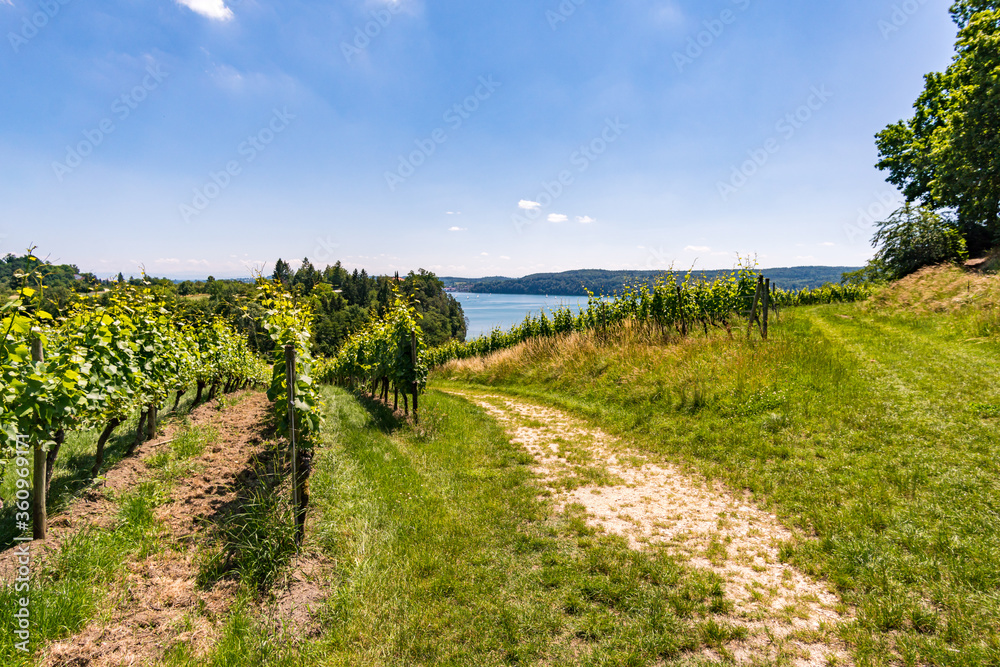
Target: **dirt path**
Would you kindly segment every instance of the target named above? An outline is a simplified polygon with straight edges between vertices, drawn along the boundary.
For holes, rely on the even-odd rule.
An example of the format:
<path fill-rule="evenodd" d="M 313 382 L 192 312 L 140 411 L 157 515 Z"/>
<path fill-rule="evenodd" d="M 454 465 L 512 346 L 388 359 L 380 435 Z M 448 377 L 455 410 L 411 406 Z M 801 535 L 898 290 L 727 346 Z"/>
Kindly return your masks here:
<path fill-rule="evenodd" d="M 203 453 L 184 460 L 184 474 L 170 480 L 167 500 L 156 509 L 164 549 L 128 564 L 107 596 L 105 610 L 78 633 L 47 648 L 41 665 L 155 665 L 173 644 L 184 643 L 197 655 L 212 644 L 236 596 L 238 583 L 225 579 L 207 588 L 198 587 L 198 547 L 210 526 L 240 506 L 241 494 L 254 485 L 259 475 L 270 473 L 276 465 L 273 442 L 268 441 L 271 404 L 262 392 L 244 392 L 226 396 L 224 408 L 216 400 L 194 409 L 188 417 L 191 428 L 203 429 L 209 435 Z M 111 498 L 141 482 L 156 478 L 157 471 L 148 464 L 165 451 L 182 427 L 173 425 L 156 440 L 143 444 L 134 456 L 126 458 L 106 473 L 104 483 L 73 503 L 67 511 L 52 518 L 49 540 L 35 547 L 42 559 L 68 537 L 89 524 L 111 530 L 118 508 Z M 277 588 L 274 619 L 278 626 L 307 626 L 310 619 L 302 610 L 315 603 L 322 591 L 294 565 Z"/>
<path fill-rule="evenodd" d="M 826 586 L 779 560 L 778 545 L 794 536 L 775 517 L 724 490 L 669 465 L 651 463 L 643 456 L 627 450 L 608 434 L 586 426 L 560 411 L 497 395 L 455 391 L 492 415 L 538 462 L 534 469 L 559 512 L 571 503 L 585 507 L 591 525 L 628 539 L 634 549 L 663 548 L 687 558 L 691 565 L 716 572 L 724 579 L 727 598 L 734 602 L 734 609 L 724 620 L 748 628 L 748 639 L 727 645 L 728 657 L 740 664 L 780 663 L 803 667 L 853 664 L 846 647 L 837 639 L 836 628 L 850 614 Z M 704 657 L 717 659 L 724 656 L 707 650 Z"/>

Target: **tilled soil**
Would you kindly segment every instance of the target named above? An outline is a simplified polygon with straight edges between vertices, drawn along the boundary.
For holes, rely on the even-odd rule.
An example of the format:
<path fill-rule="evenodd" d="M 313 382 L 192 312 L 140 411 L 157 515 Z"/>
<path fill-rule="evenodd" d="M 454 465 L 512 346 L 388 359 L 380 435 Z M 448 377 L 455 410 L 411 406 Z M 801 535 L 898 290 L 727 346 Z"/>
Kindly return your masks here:
<path fill-rule="evenodd" d="M 238 584 L 226 578 L 208 587 L 197 586 L 199 545 L 213 525 L 239 507 L 242 491 L 253 487 L 258 476 L 272 473 L 280 466 L 270 434 L 269 419 L 272 406 L 263 393 L 249 391 L 227 396 L 224 408 L 214 401 L 193 409 L 188 418 L 192 428 L 203 428 L 214 435 L 201 455 L 188 459 L 192 473 L 170 481 L 168 500 L 156 509 L 165 548 L 139 561 L 129 562 L 107 597 L 107 606 L 98 617 L 78 633 L 48 647 L 42 665 L 157 665 L 167 649 L 177 643 L 186 643 L 196 655 L 211 645 L 218 633 L 218 621 L 223 620 L 235 600 Z M 118 507 L 110 498 L 156 476 L 146 461 L 168 447 L 181 428 L 175 424 L 107 472 L 103 483 L 72 504 L 66 512 L 51 518 L 49 536 L 45 543 L 33 543 L 32 549 L 36 564 L 72 534 L 89 525 L 112 530 Z M 323 594 L 313 578 L 294 571 L 284 577 L 285 587 L 277 592 L 275 623 L 285 627 L 307 627 L 310 622 L 309 611 Z M 0 562 L 0 569 L 12 562 L 10 550 Z"/>

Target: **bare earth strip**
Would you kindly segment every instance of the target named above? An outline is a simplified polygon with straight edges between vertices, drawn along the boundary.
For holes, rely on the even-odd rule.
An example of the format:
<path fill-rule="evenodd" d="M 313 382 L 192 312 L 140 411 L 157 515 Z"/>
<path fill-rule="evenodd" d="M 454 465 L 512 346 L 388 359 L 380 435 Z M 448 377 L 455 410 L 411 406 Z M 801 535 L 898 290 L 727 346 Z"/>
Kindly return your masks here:
<path fill-rule="evenodd" d="M 188 644 L 196 655 L 210 647 L 219 636 L 220 627 L 236 598 L 238 583 L 227 579 L 205 588 L 198 587 L 198 547 L 209 524 L 222 520 L 240 507 L 242 490 L 256 484 L 256 476 L 275 465 L 268 440 L 271 405 L 262 392 L 247 392 L 227 397 L 228 406 L 222 411 L 215 400 L 190 412 L 190 425 L 208 429 L 215 435 L 202 454 L 189 460 L 194 472 L 172 482 L 167 502 L 156 509 L 165 549 L 127 563 L 115 585 L 111 586 L 100 615 L 75 635 L 52 643 L 41 660 L 45 666 L 84 665 L 91 667 L 159 664 L 162 656 L 174 644 Z M 132 457 L 125 458 L 105 474 L 105 480 L 71 505 L 66 512 L 52 518 L 49 540 L 34 545 L 41 562 L 67 538 L 89 525 L 110 531 L 118 508 L 110 498 L 155 475 L 146 463 L 167 446 L 180 427 L 169 426 L 161 439 L 143 444 Z M 312 613 L 323 594 L 318 584 L 320 565 L 308 559 L 296 559 L 275 587 L 269 618 L 274 619 L 274 633 L 288 631 L 300 636 L 316 634 Z M 0 555 L 0 571 L 9 570 L 13 550 Z"/>
<path fill-rule="evenodd" d="M 591 525 L 628 539 L 633 549 L 667 548 L 670 552 L 686 557 L 693 566 L 711 570 L 724 578 L 726 595 L 736 607 L 724 620 L 747 627 L 748 639 L 727 645 L 727 657 L 739 664 L 785 664 L 800 667 L 854 664 L 845 645 L 837 637 L 837 625 L 850 619 L 850 612 L 826 586 L 779 560 L 778 546 L 794 536 L 777 518 L 718 486 L 714 487 L 669 464 L 653 464 L 644 456 L 627 450 L 610 435 L 584 425 L 560 411 L 497 395 L 455 392 L 485 409 L 537 460 L 535 471 L 560 512 L 570 503 L 585 507 Z M 723 657 L 706 650 L 705 658 Z"/>

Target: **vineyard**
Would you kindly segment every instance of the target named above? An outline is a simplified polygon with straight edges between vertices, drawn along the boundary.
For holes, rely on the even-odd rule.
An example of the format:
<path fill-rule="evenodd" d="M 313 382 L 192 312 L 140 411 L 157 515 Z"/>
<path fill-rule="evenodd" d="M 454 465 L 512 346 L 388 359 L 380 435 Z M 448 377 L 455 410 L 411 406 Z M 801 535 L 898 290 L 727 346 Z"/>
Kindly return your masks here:
<path fill-rule="evenodd" d="M 183 395 L 194 387 L 194 403 L 249 386 L 266 386 L 275 410 L 278 433 L 298 438 L 297 469 L 308 467 L 312 444 L 323 426 L 317 384 L 332 384 L 367 393 L 398 410 L 401 393 L 404 413 L 417 412 L 419 395 L 426 387 L 428 370 L 452 360 L 488 354 L 534 338 L 588 331 L 608 332 L 629 322 L 661 335 L 717 328 L 732 334 L 734 324 L 759 321 L 762 278 L 747 268 L 708 281 L 687 276 L 680 284 L 664 279 L 651 286 L 642 284 L 608 300 L 591 294 L 586 308 L 577 314 L 566 308 L 526 318 L 521 325 L 467 342 L 454 341 L 428 349 L 413 298 L 394 288 L 393 304 L 346 340 L 335 357 L 313 359 L 311 330 L 315 316 L 307 302 L 292 295 L 280 282 L 259 281 L 252 303 L 244 304 L 242 316 L 267 332 L 271 342 L 268 361 L 252 350 L 246 335 L 231 322 L 217 316 L 203 320 L 181 317 L 150 288 L 121 284 L 98 297 L 81 298 L 64 317 L 56 318 L 33 304 L 40 291 L 25 285 L 2 305 L 0 424 L 0 466 L 7 465 L 20 442 L 35 452 L 35 488 L 48 488 L 61 445 L 71 430 L 100 429 L 91 476 L 100 474 L 106 442 L 135 413 L 139 417 L 128 455 L 145 440 L 156 437 L 159 410 L 177 407 Z M 767 312 L 787 306 L 856 301 L 870 295 L 867 287 L 827 285 L 823 288 L 793 292 L 767 288 L 761 304 L 766 333 Z M 36 537 L 45 535 L 44 494 L 38 493 L 33 508 Z M 17 509 L 28 512 L 26 480 Z"/>
<path fill-rule="evenodd" d="M 30 447 L 34 455 L 33 495 L 28 492 L 28 480 L 17 479 L 18 519 L 27 522 L 30 494 L 34 534 L 38 539 L 46 536 L 45 500 L 61 445 L 71 430 L 100 429 L 91 476 L 100 474 L 106 441 L 131 415 L 139 414 L 135 437 L 126 454 L 131 454 L 144 440 L 156 437 L 159 411 L 166 407 L 176 408 L 182 396 L 192 388 L 196 390 L 195 404 L 244 387 L 271 385 L 268 395 L 276 402 L 279 431 L 288 432 L 288 402 L 279 399 L 287 392 L 283 347 L 292 345 L 300 361 L 295 407 L 295 425 L 307 443 L 321 426 L 317 400 L 309 378 L 309 312 L 296 306 L 291 297 L 275 284 L 259 281 L 257 305 L 265 310 L 262 321 L 282 358 L 273 360 L 273 373 L 267 362 L 251 350 L 246 337 L 232 323 L 218 317 L 203 321 L 189 321 L 177 315 L 150 289 L 121 284 L 99 298 L 79 299 L 67 316 L 58 319 L 32 304 L 41 291 L 26 285 L 19 291 L 0 306 L 2 333 L 0 351 L 0 481 L 16 452 Z"/>
<path fill-rule="evenodd" d="M 390 390 L 394 392 L 393 409 L 397 409 L 400 391 L 403 396 L 405 413 L 409 413 L 409 397 L 412 396 L 414 412 L 416 413 L 419 393 L 425 388 L 427 380 L 427 367 L 424 358 L 426 351 L 423 333 L 417 321 L 419 316 L 412 304 L 397 291 L 393 305 L 383 317 L 349 338 L 335 358 L 321 360 L 316 374 L 320 381 L 354 389 L 364 389 L 387 404 Z"/>
<path fill-rule="evenodd" d="M 69 311 L 53 316 L 39 308 L 38 291 L 26 287 L 3 305 L 3 436 L 8 460 L 7 515 L 30 519 L 30 483 L 13 484 L 34 453 L 39 490 L 52 478 L 53 518 L 32 604 L 33 659 L 73 663 L 122 664 L 103 643 L 144 652 L 136 664 L 281 665 L 317 659 L 338 664 L 501 664 L 512 655 L 525 664 L 593 664 L 686 664 L 701 650 L 759 651 L 762 664 L 789 664 L 795 655 L 892 665 L 899 655 L 955 667 L 995 663 L 995 571 L 981 567 L 995 555 L 996 390 L 995 281 L 954 268 L 918 276 L 860 305 L 870 288 L 832 285 L 793 293 L 771 288 L 760 273 L 741 269 L 714 281 L 663 282 L 606 298 L 592 296 L 580 313 L 564 309 L 527 318 L 519 327 L 466 343 L 431 348 L 423 333 L 415 293 L 398 287 L 329 358 L 316 355 L 314 301 L 277 281 L 257 281 L 231 317 L 197 318 L 149 287 L 123 285 L 78 299 Z M 728 539 L 741 533 L 706 509 L 706 531 L 679 555 L 633 544 L 607 508 L 642 494 L 657 498 L 663 466 L 684 459 L 695 472 L 671 472 L 671 505 L 630 508 L 642 526 L 697 511 L 705 479 L 681 493 L 676 479 L 705 477 L 754 494 L 736 499 L 742 508 L 767 498 L 774 535 L 795 524 L 816 532 L 785 538 L 760 565 L 746 565 Z M 823 601 L 843 619 L 799 633 L 800 621 L 820 622 L 807 588 L 778 585 L 790 567 L 815 577 Z M 558 454 L 541 496 L 532 443 Z M 168 575 L 189 588 L 171 605 L 160 599 L 159 577 Z M 99 570 L 72 569 L 93 551 L 122 553 Z M 609 462 L 603 449 L 654 461 L 644 468 Z M 739 595 L 744 570 L 761 599 Z M 863 558 L 883 553 L 888 575 Z M 0 643 L 0 659 L 19 656 L 11 644 Z M 305 623 L 276 638 L 275 624 Z M 107 532 L 84 527 L 92 518 L 106 520 Z M 909 525 L 937 539 L 911 539 Z M 517 604 L 531 613 L 504 616 Z M 954 523 L 955 497 L 965 504 Z"/>
<path fill-rule="evenodd" d="M 453 360 L 480 356 L 511 347 L 531 339 L 585 331 L 607 331 L 628 323 L 644 326 L 661 336 L 671 332 L 684 335 L 699 328 L 707 335 L 711 327 L 725 329 L 731 336 L 734 324 L 756 319 L 755 298 L 760 296 L 757 286 L 760 281 L 757 273 L 745 267 L 711 280 L 695 279 L 689 273 L 680 284 L 662 278 L 652 286 L 642 284 L 610 299 L 589 295 L 587 306 L 577 314 L 565 307 L 554 310 L 549 318 L 544 312 L 537 316 L 530 315 L 519 325 L 508 331 L 494 329 L 489 335 L 464 343 L 453 341 L 428 351 L 425 355 L 426 366 L 433 368 Z M 775 311 L 782 307 L 854 302 L 866 299 L 872 292 L 869 286 L 852 284 L 842 285 L 828 284 L 820 288 L 791 291 L 774 288 L 768 290 L 769 307 Z"/>

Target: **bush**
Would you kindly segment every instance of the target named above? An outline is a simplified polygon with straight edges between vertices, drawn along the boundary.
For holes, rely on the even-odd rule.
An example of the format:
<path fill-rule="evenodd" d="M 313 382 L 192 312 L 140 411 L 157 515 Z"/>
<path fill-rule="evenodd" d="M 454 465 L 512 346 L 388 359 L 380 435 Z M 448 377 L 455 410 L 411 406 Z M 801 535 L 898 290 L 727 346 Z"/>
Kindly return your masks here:
<path fill-rule="evenodd" d="M 876 223 L 878 229 L 872 240 L 873 246 L 879 249 L 867 268 L 891 280 L 899 279 L 924 267 L 967 259 L 966 242 L 955 224 L 927 207 L 914 207 L 908 203 L 893 213 L 887 220 Z"/>

